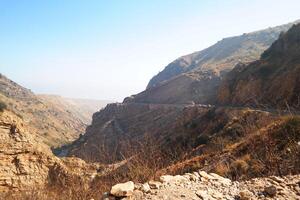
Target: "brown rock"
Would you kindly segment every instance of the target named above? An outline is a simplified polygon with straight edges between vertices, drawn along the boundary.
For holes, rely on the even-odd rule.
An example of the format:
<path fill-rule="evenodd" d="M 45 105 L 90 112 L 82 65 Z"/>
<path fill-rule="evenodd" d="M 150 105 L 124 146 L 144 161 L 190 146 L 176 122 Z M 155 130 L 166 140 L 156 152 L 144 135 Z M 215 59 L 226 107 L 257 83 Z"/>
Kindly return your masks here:
<path fill-rule="evenodd" d="M 272 185 L 272 186 L 265 187 L 264 192 L 267 196 L 273 197 L 276 196 L 277 191 L 276 187 Z"/>

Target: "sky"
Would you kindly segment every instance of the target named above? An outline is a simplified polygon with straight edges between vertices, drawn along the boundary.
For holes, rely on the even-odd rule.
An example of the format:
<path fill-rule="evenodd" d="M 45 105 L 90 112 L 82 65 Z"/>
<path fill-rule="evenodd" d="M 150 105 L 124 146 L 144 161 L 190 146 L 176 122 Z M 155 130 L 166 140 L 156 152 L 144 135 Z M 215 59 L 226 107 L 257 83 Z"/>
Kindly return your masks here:
<path fill-rule="evenodd" d="M 0 72 L 16 82 L 30 89 L 36 93 L 61 95 L 67 97 L 96 99 L 120 101 L 126 97 L 144 90 L 149 80 L 169 63 L 179 57 L 205 48 L 224 38 L 287 23 L 300 19 L 300 0 L 253 0 L 249 1 L 231 0 L 99 0 L 0 0 Z"/>

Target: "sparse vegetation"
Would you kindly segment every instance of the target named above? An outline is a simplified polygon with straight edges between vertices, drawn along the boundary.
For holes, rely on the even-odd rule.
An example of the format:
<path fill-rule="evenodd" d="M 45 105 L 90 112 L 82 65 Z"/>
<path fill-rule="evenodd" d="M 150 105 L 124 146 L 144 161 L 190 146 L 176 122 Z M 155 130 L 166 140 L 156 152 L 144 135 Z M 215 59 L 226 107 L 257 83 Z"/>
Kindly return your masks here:
<path fill-rule="evenodd" d="M 3 112 L 6 108 L 7 110 L 7 106 L 4 102 L 0 101 L 0 112 Z"/>

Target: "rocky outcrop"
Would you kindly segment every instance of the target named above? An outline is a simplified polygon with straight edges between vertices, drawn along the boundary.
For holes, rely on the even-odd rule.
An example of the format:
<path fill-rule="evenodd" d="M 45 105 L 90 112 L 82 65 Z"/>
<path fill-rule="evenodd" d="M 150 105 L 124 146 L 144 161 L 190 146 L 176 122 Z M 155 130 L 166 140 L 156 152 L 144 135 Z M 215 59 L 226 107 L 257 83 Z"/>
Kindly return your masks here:
<path fill-rule="evenodd" d="M 218 102 L 223 105 L 252 106 L 277 109 L 286 109 L 290 110 L 295 109 L 300 109 L 300 28 L 300 24 L 294 26 L 286 33 L 281 35 L 279 39 L 267 50 L 262 55 L 260 59 L 248 65 L 240 65 L 230 72 L 227 77 L 222 83 L 219 89 L 218 96 Z"/>
<path fill-rule="evenodd" d="M 174 176 L 166 175 L 161 178 L 160 187 L 152 188 L 148 191 L 144 191 L 140 186 L 142 184 L 135 184 L 135 189 L 130 196 L 122 199 L 139 200 L 145 199 L 154 200 L 159 200 L 163 199 L 168 200 L 186 199 L 219 200 L 227 199 L 228 200 L 233 200 L 237 199 L 244 200 L 267 199 L 276 199 L 280 200 L 289 199 L 299 199 L 300 193 L 300 175 L 280 177 L 273 176 L 265 178 L 257 178 L 240 182 L 230 180 L 213 173 L 209 174 L 203 171 L 198 172 L 188 173 L 181 176 L 180 175 Z M 105 195 L 103 199 L 114 199 L 115 195 L 111 193 L 111 197 Z"/>
<path fill-rule="evenodd" d="M 72 179 L 77 181 L 82 180 L 89 180 L 91 175 L 97 172 L 97 164 L 91 165 L 86 164 L 84 161 L 74 158 L 60 159 L 54 156 L 48 146 L 42 143 L 36 135 L 30 132 L 19 117 L 9 111 L 0 112 L 0 193 L 11 191 L 17 191 L 29 189 L 33 189 L 37 190 L 45 187 L 49 184 L 53 186 L 67 186 L 67 180 L 71 181 Z"/>

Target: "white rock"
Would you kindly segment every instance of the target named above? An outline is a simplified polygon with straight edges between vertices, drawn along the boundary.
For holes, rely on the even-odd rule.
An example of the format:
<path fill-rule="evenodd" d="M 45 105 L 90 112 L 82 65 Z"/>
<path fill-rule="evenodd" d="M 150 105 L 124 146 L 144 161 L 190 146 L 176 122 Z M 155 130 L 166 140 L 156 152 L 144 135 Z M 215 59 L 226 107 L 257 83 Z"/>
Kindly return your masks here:
<path fill-rule="evenodd" d="M 120 197 L 124 197 L 131 196 L 133 194 L 134 188 L 134 183 L 131 181 L 129 181 L 129 182 L 117 184 L 113 186 L 112 187 L 110 192 L 113 196 Z"/>
<path fill-rule="evenodd" d="M 170 175 L 164 175 L 160 177 L 160 181 L 163 183 L 167 183 L 173 180 L 174 178 L 174 176 Z"/>
<path fill-rule="evenodd" d="M 182 176 L 178 175 L 174 176 L 169 175 L 165 175 L 160 177 L 160 181 L 163 183 L 182 183 L 187 181 L 188 179 Z"/>
<path fill-rule="evenodd" d="M 145 183 L 141 185 L 140 190 L 145 193 L 149 193 L 151 191 L 150 187 L 148 183 Z"/>
<path fill-rule="evenodd" d="M 214 177 L 208 174 L 204 171 L 199 171 L 200 176 L 208 180 L 214 179 Z"/>

